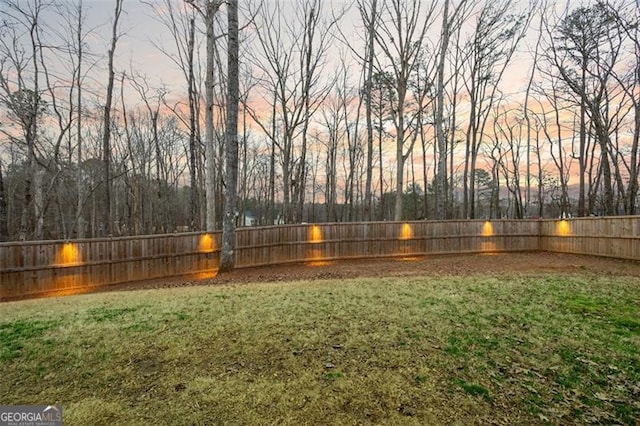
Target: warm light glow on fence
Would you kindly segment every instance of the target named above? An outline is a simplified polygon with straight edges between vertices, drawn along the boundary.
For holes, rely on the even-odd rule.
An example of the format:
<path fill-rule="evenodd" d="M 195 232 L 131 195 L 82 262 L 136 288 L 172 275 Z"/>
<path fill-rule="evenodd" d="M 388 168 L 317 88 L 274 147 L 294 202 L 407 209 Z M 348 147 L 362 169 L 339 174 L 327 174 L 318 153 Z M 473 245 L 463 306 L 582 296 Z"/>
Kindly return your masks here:
<path fill-rule="evenodd" d="M 422 259 L 421 257 L 415 256 L 406 256 L 400 258 L 401 261 L 410 262 L 414 262 Z"/>
<path fill-rule="evenodd" d="M 481 253 L 484 254 L 491 254 L 496 252 L 497 250 L 496 244 L 494 242 L 486 241 L 481 243 Z"/>
<path fill-rule="evenodd" d="M 217 276 L 218 272 L 217 270 L 210 270 L 208 271 L 204 271 L 197 273 L 194 275 L 194 279 L 199 280 L 209 279 L 214 278 Z"/>
<path fill-rule="evenodd" d="M 401 227 L 399 238 L 399 250 L 398 254 L 407 255 L 412 255 L 415 251 L 415 241 L 413 240 L 414 234 L 412 226 L 408 223 L 403 223 Z"/>
<path fill-rule="evenodd" d="M 484 222 L 481 235 L 485 237 L 489 237 L 494 235 L 494 231 L 493 226 L 491 222 L 487 220 L 487 221 Z"/>
<path fill-rule="evenodd" d="M 567 236 L 571 234 L 571 227 L 569 222 L 565 220 L 560 220 L 560 221 L 556 223 L 556 231 L 557 235 L 562 236 Z"/>
<path fill-rule="evenodd" d="M 213 257 L 215 257 L 213 254 L 216 248 L 215 245 L 215 241 L 212 234 L 207 233 L 200 236 L 197 251 L 205 255 L 199 257 L 197 267 L 193 269 L 201 271 L 197 274 L 196 279 L 204 279 L 211 278 L 217 274 L 217 269 L 213 269 L 214 263 Z"/>
<path fill-rule="evenodd" d="M 319 263 L 323 256 L 322 245 L 318 245 L 323 241 L 322 231 L 321 227 L 317 225 L 313 225 L 309 227 L 308 236 L 308 241 L 313 244 L 307 248 L 306 258 L 309 260 L 316 261 L 313 263 Z M 322 266 L 320 263 L 318 266 Z"/>
<path fill-rule="evenodd" d="M 61 265 L 66 265 L 77 264 L 81 262 L 81 257 L 78 248 L 75 244 L 71 243 L 64 243 L 60 251 L 58 256 L 57 263 Z"/>
<path fill-rule="evenodd" d="M 204 253 L 210 252 L 214 251 L 214 242 L 213 238 L 211 234 L 205 234 L 200 237 L 200 238 L 198 246 L 198 251 Z"/>
<path fill-rule="evenodd" d="M 66 242 L 58 250 L 55 255 L 55 265 L 58 269 L 48 285 L 48 291 L 53 295 L 63 295 L 80 294 L 89 291 L 92 284 L 90 276 L 87 276 L 87 272 L 83 266 L 83 259 L 78 244 Z"/>
<path fill-rule="evenodd" d="M 86 281 L 81 283 L 82 287 L 78 287 L 68 288 L 60 290 L 56 290 L 51 293 L 51 296 L 55 297 L 62 296 L 68 296 L 84 294 L 91 292 L 94 288 L 90 283 Z M 65 283 L 62 279 L 58 279 L 56 285 L 63 288 Z"/>
<path fill-rule="evenodd" d="M 316 225 L 312 225 L 309 231 L 309 241 L 313 243 L 317 243 L 322 242 L 322 231 L 320 227 Z"/>
<path fill-rule="evenodd" d="M 306 266 L 315 267 L 320 267 L 332 265 L 332 264 L 336 262 L 324 260 L 317 260 L 319 261 L 314 261 L 306 262 L 305 264 Z"/>
<path fill-rule="evenodd" d="M 402 226 L 400 234 L 400 240 L 407 240 L 413 238 L 413 230 L 410 224 L 406 223 L 405 222 Z"/>

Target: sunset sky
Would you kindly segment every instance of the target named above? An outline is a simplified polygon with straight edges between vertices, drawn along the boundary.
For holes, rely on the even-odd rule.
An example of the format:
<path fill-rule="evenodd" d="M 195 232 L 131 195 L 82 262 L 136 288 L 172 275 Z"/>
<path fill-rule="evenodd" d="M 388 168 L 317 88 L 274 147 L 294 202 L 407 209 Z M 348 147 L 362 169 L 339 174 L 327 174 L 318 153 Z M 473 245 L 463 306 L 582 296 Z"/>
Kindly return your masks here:
<path fill-rule="evenodd" d="M 156 46 L 162 46 L 169 54 L 176 51 L 169 31 L 159 21 L 157 15 L 164 10 L 163 2 L 156 0 L 124 0 L 124 10 L 119 27 L 121 36 L 116 49 L 116 69 L 121 72 L 133 69 L 146 76 L 151 86 L 167 85 L 181 90 L 184 84 L 182 75 L 177 68 Z M 88 49 L 98 56 L 106 55 L 111 31 L 111 24 L 113 17 L 114 2 L 110 0 L 83 0 L 86 16 L 86 27 L 92 29 Z M 516 91 L 522 88 L 526 81 L 528 71 L 531 65 L 529 51 L 531 43 L 535 43 L 535 23 L 530 30 L 528 39 L 523 41 L 518 54 L 504 80 L 504 87 Z M 332 1 L 324 3 L 327 13 L 332 9 L 338 11 L 347 7 L 345 14 L 341 21 L 340 30 L 348 39 L 352 48 L 363 43 L 361 39 L 361 24 L 356 7 L 347 1 Z M 337 59 L 342 51 L 348 51 L 340 40 L 336 40 L 328 59 Z M 428 44 L 433 45 L 438 39 L 439 17 L 429 38 Z M 57 26 L 52 13 L 44 16 L 53 27 Z M 284 8 L 292 9 L 293 1 L 287 0 L 282 3 Z M 182 0 L 172 0 L 175 7 L 182 7 Z M 251 45 L 245 45 L 243 49 L 251 49 Z M 333 71 L 330 65 L 326 71 Z"/>
<path fill-rule="evenodd" d="M 184 75 L 166 55 L 175 55 L 175 46 L 170 33 L 159 20 L 159 14 L 165 13 L 166 7 L 162 0 L 124 0 L 124 13 L 119 26 L 121 37 L 117 45 L 115 67 L 117 75 L 134 74 L 143 78 L 151 89 L 165 87 L 168 91 L 167 98 L 177 102 L 184 100 L 186 96 Z M 94 92 L 98 105 L 104 96 L 104 85 L 106 81 L 106 54 L 110 39 L 114 8 L 114 0 L 83 0 L 86 17 L 85 27 L 91 30 L 87 39 L 88 49 L 98 61 L 89 76 L 98 89 Z M 525 37 L 521 43 L 499 86 L 506 98 L 521 102 L 532 65 L 532 50 L 537 38 L 538 22 L 535 17 Z M 363 45 L 362 36 L 363 29 L 357 9 L 353 6 L 346 11 L 339 26 L 342 38 L 346 38 L 351 48 L 357 49 Z M 357 86 L 360 73 L 360 68 L 343 42 L 337 39 L 329 51 L 327 65 L 323 71 L 326 76 L 332 76 L 339 65 L 339 58 L 343 52 L 352 64 L 351 83 Z M 438 14 L 425 44 L 433 51 L 439 37 L 440 18 Z M 50 11 L 43 17 L 53 33 L 63 30 L 64 24 Z M 329 19 L 331 11 L 340 11 L 352 2 L 336 1 L 324 3 L 325 14 Z M 127 103 L 134 107 L 141 104 L 139 95 L 129 87 L 125 91 Z M 294 13 L 294 1 L 281 2 L 285 12 L 285 21 L 289 19 L 287 13 Z M 262 97 L 254 90 L 250 95 L 250 101 L 259 108 Z M 464 126 L 466 106 L 461 102 L 459 113 L 459 124 Z M 204 37 L 200 33 L 200 63 L 204 62 Z M 177 8 L 185 7 L 183 0 L 173 0 L 172 5 Z M 251 43 L 243 46 L 245 54 L 255 48 Z M 387 159 L 389 167 L 393 168 L 395 159 L 390 155 Z M 568 3 L 559 2 L 557 8 L 569 7 Z M 414 152 L 414 161 L 419 161 L 419 151 Z M 245 7 L 245 23 L 248 3 L 240 2 Z M 524 10 L 528 2 L 522 1 L 520 5 Z M 474 23 L 473 15 L 467 22 Z M 198 28 L 202 32 L 202 22 Z M 61 79 L 69 78 L 62 75 Z"/>

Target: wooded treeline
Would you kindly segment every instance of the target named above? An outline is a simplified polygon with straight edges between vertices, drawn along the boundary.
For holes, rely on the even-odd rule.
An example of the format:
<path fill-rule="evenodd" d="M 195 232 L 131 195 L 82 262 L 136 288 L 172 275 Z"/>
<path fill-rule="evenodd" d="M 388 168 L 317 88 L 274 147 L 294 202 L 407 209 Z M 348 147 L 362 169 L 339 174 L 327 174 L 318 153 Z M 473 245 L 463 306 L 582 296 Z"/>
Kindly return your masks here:
<path fill-rule="evenodd" d="M 225 164 L 235 152 L 227 150 L 228 102 L 228 5 L 221 0 L 169 0 L 153 1 L 113 0 L 109 15 L 96 25 L 87 0 L 0 0 L 0 241 L 146 234 L 223 228 L 224 199 L 237 193 L 236 222 L 239 226 L 310 222 L 476 218 L 508 218 L 633 214 L 637 213 L 640 123 L 640 6 L 635 0 L 582 3 L 473 0 L 359 0 L 342 10 L 319 0 L 239 1 L 239 57 L 238 166 L 235 192 L 226 186 Z M 153 18 L 154 26 L 148 40 L 135 39 L 123 21 L 134 8 Z M 164 58 L 147 67 L 121 61 L 122 44 L 138 45 L 139 54 Z M 167 70 L 179 70 L 179 79 L 161 80 Z"/>

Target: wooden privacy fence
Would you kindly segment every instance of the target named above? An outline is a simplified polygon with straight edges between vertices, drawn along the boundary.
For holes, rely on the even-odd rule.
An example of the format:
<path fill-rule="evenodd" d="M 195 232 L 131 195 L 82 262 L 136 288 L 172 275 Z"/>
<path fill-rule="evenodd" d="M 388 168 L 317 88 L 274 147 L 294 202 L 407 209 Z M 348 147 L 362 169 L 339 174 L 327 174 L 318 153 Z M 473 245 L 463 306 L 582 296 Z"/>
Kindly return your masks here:
<path fill-rule="evenodd" d="M 475 221 L 448 221 L 341 223 L 298 225 L 262 228 L 245 228 L 237 231 L 237 240 L 236 263 L 238 267 L 248 267 L 273 264 L 325 261 L 344 259 L 426 255 L 435 254 L 522 251 L 538 250 L 539 222 L 535 220 L 507 221 Z"/>
<path fill-rule="evenodd" d="M 0 244 L 0 300 L 4 300 L 37 294 L 58 293 L 79 293 L 95 287 L 125 282 L 166 277 L 185 274 L 209 274 L 217 269 L 219 257 L 219 234 L 190 233 L 119 238 L 66 241 L 53 241 L 6 243 Z"/>
<path fill-rule="evenodd" d="M 640 260 L 640 216 L 619 216 L 621 217 L 579 218 L 564 220 L 543 220 L 540 224 L 540 250 L 574 254 L 584 254 L 634 260 Z"/>
<path fill-rule="evenodd" d="M 541 250 L 640 259 L 640 217 L 591 218 L 564 220 L 481 220 L 308 224 L 238 229 L 236 235 L 236 267 L 243 268 L 275 264 L 329 261 L 343 259 L 387 257 L 408 257 L 435 254 L 508 252 Z M 0 301 L 33 295 L 53 293 L 79 293 L 95 287 L 134 281 L 189 274 L 195 274 L 200 277 L 214 276 L 218 268 L 221 233 L 192 233 L 67 241 L 15 242 L 0 244 Z"/>

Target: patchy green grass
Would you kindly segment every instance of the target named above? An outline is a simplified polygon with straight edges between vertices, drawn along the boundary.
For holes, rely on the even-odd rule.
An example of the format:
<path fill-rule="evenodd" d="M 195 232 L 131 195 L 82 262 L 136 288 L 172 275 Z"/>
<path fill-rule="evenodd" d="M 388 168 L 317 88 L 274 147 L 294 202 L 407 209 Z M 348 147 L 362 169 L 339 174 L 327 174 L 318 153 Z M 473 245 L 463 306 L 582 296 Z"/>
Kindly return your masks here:
<path fill-rule="evenodd" d="M 66 424 L 133 424 L 201 425 L 209 424 L 361 424 L 508 423 L 612 423 L 635 424 L 640 420 L 640 286 L 639 278 L 544 274 L 515 276 L 425 277 L 323 281 L 192 288 L 101 294 L 0 304 L 0 401 L 6 404 L 63 404 Z"/>

